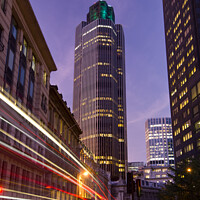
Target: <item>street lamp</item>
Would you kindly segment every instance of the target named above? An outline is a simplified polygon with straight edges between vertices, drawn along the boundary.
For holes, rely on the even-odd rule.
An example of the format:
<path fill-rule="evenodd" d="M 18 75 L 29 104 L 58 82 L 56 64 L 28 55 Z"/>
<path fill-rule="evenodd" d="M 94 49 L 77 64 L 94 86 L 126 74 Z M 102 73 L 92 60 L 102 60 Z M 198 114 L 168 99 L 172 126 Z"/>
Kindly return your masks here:
<path fill-rule="evenodd" d="M 189 166 L 187 169 L 188 174 L 189 173 L 193 172 L 192 171 L 192 170 Z"/>
<path fill-rule="evenodd" d="M 89 175 L 88 171 L 87 171 L 80 173 L 78 180 L 79 180 L 79 194 L 80 196 L 82 192 L 81 187 L 82 189 L 83 180 L 82 176 L 87 177 Z"/>
<path fill-rule="evenodd" d="M 88 171 L 86 171 L 82 174 L 85 176 L 88 176 L 89 175 Z"/>

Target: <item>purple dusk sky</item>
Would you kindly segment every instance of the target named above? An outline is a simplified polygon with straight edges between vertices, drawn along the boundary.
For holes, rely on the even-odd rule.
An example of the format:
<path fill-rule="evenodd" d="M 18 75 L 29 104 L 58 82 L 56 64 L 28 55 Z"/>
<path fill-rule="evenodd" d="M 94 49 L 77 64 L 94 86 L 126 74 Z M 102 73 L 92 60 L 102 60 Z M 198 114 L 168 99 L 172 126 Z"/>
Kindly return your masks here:
<path fill-rule="evenodd" d="M 114 7 L 116 23 L 122 24 L 125 32 L 126 50 L 126 76 L 128 132 L 128 161 L 146 161 L 145 132 L 145 122 L 147 118 L 158 117 L 170 117 L 166 59 L 163 17 L 162 0 L 107 0 L 108 4 Z M 51 84 L 56 84 L 59 88 L 59 92 L 63 94 L 63 98 L 67 101 L 68 106 L 72 108 L 73 94 L 73 85 L 75 28 L 81 21 L 85 21 L 90 6 L 97 1 L 93 0 L 30 0 L 32 6 L 38 21 L 48 45 L 57 66 L 58 70 L 51 74 Z"/>

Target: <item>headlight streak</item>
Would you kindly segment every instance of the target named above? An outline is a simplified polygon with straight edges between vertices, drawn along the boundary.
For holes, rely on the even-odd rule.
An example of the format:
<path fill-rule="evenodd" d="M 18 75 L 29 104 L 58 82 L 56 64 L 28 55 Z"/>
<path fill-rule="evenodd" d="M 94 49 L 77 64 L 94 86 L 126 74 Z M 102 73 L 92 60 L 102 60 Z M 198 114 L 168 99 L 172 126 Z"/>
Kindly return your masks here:
<path fill-rule="evenodd" d="M 1 93 L 0 94 L 0 99 L 1 99 L 12 108 L 19 114 L 28 121 L 39 130 L 52 141 L 59 147 L 67 154 L 77 163 L 86 171 L 88 171 L 88 173 L 92 175 L 82 164 L 73 154 L 72 156 L 72 153 L 65 149 L 63 145 L 62 145 L 50 134 L 41 126 L 28 115 L 24 112 L 18 107 L 13 103 L 6 97 Z"/>
<path fill-rule="evenodd" d="M 29 193 L 21 192 L 16 190 L 12 190 L 4 188 L 4 191 L 8 191 L 9 192 L 21 194 L 29 196 L 38 197 L 39 198 L 52 200 L 56 200 L 58 199 L 43 196 L 33 194 Z"/>
<path fill-rule="evenodd" d="M 16 99 L 14 104 L 8 97 L 7 97 L 0 92 L 0 99 L 1 99 L 8 105 L 13 109 L 20 115 L 35 127 L 46 136 L 53 142 L 58 146 L 66 153 L 77 163 L 82 167 L 82 166 L 85 167 L 80 162 L 78 156 L 74 154 L 70 148 L 61 141 L 58 140 L 60 140 L 49 128 L 48 131 L 44 128 L 42 128 L 46 126 L 45 125 L 41 126 L 37 120 L 39 121 L 38 119 L 34 119 L 35 117 L 36 116 L 31 117 L 30 115 L 25 113 L 22 109 L 23 107 L 21 108 L 17 106 L 16 105 Z M 62 142 L 64 145 L 61 145 L 60 142 Z M 2 90 L 4 89 L 0 87 L 1 91 Z M 66 146 L 66 149 L 65 147 L 63 146 Z M 87 171 L 86 168 L 85 170 Z M 13 98 L 12 96 L 11 98 Z"/>
<path fill-rule="evenodd" d="M 8 105 L 24 118 L 28 121 L 35 127 L 39 130 L 53 142 L 59 147 L 68 155 L 78 164 L 86 171 L 89 173 L 92 178 L 98 182 L 91 172 L 87 170 L 85 166 L 70 152 L 62 145 L 49 133 L 34 120 L 27 114 L 24 112 L 12 102 L 5 96 L 0 92 L 0 99 L 1 99 Z"/>
<path fill-rule="evenodd" d="M 72 165 L 61 157 L 59 156 L 54 152 L 38 141 L 34 138 L 32 137 L 21 129 L 16 126 L 0 116 L 0 119 L 4 121 L 12 126 L 16 129 L 23 133 L 28 137 L 35 141 L 37 143 L 44 147 L 45 149 L 49 151 L 60 159 L 61 159 L 66 163 L 70 165 L 72 167 L 77 171 L 79 172 L 81 171 L 77 169 Z M 11 138 L 16 141 L 20 141 L 19 140 Z M 32 151 L 31 149 L 32 153 L 34 150 Z M 18 142 L 19 143 L 22 141 Z"/>
<path fill-rule="evenodd" d="M 20 183 L 12 182 L 14 181 L 5 180 L 6 179 L 0 179 L 2 181 L 3 180 L 3 181 L 8 183 L 6 184 L 10 184 L 11 183 L 19 186 L 23 186 L 30 189 L 35 189 L 35 187 L 29 185 L 25 185 Z M 4 190 L 11 191 L 15 191 L 17 193 L 23 193 L 20 191 L 12 190 L 4 188 L 3 190 L 6 191 Z M 41 188 L 37 188 L 37 190 L 43 191 L 45 189 Z M 36 181 L 32 179 L 31 178 L 31 182 L 36 183 Z M 36 195 L 34 194 L 28 193 L 31 195 Z M 46 184 L 40 184 L 44 186 Z M 49 194 L 48 188 L 47 191 Z M 22 178 L 24 177 L 22 176 L 21 176 Z M 48 198 L 47 196 L 46 198 Z M 30 179 L 29 180 L 30 182 Z"/>
<path fill-rule="evenodd" d="M 40 144 L 48 150 L 55 154 L 57 157 L 58 155 L 53 152 L 45 146 L 43 145 L 39 142 L 33 138 L 25 132 L 17 127 L 13 124 L 6 120 L 0 116 L 0 119 L 4 120 L 7 123 L 14 127 L 22 132 L 27 136 L 35 141 Z M 81 168 L 78 166 L 73 162 L 69 159 L 54 148 L 39 137 L 30 130 L 27 127 L 23 126 L 24 128 L 33 134 L 46 144 L 48 145 L 60 154 L 66 158 L 78 167 L 80 171 Z M 96 184 L 102 192 L 106 198 L 107 198 L 105 194 L 101 188 L 101 187 L 91 176 L 91 178 Z M 19 124 L 21 125 L 23 124 L 21 124 L 16 120 L 2 110 L 0 108 L 0 111 L 4 112 L 4 114 L 5 114 L 11 118 Z M 110 193 L 108 189 L 107 188 L 104 183 L 103 183 L 107 191 Z M 102 182 L 98 177 L 97 178 Z M 63 159 L 60 157 L 59 157 L 59 158 Z M 64 159 L 63 160 L 66 162 Z"/>
<path fill-rule="evenodd" d="M 78 180 L 77 178 L 71 175 L 71 174 L 60 167 L 53 163 L 49 160 L 45 158 L 45 157 L 34 150 L 25 144 L 14 137 L 0 128 L 0 131 L 6 135 L 7 136 L 14 140 L 20 144 L 34 153 L 39 156 L 46 161 L 52 165 L 60 170 L 65 173 L 72 178 L 74 178 L 72 179 L 70 179 L 68 176 L 68 180 L 72 182 L 72 180 L 74 181 L 73 179 L 75 179 L 77 181 L 76 185 L 79 185 Z M 82 183 L 84 189 L 86 189 L 86 188 L 92 192 L 98 195 L 98 194 L 85 184 Z M 103 192 L 104 196 L 106 194 L 101 190 Z M 66 176 L 65 174 L 64 176 Z"/>
<path fill-rule="evenodd" d="M 111 194 L 106 185 L 102 182 L 100 178 L 97 177 L 99 180 L 104 186 L 110 195 L 114 200 L 116 200 L 114 196 Z"/>
<path fill-rule="evenodd" d="M 73 179 L 77 180 L 76 178 L 71 175 L 71 174 L 60 167 L 49 160 L 42 155 L 40 154 L 36 151 L 31 148 L 22 142 L 11 135 L 2 129 L 0 127 L 0 132 L 4 133 L 5 135 L 9 137 L 13 140 L 17 142 L 34 153 L 35 154 L 39 156 L 44 160 L 51 164 L 52 165 L 65 173 L 72 178 L 75 178 Z"/>
<path fill-rule="evenodd" d="M 0 196 L 0 198 L 4 199 L 15 200 L 32 200 L 30 199 L 18 198 L 14 197 L 6 196 Z"/>
<path fill-rule="evenodd" d="M 30 159 L 28 160 L 32 160 L 32 161 L 37 163 L 43 166 L 47 169 L 62 177 L 63 178 L 68 180 L 76 185 L 80 186 L 79 185 L 79 183 L 75 181 L 76 179 L 77 181 L 76 177 L 74 180 L 57 170 L 50 166 L 28 155 L 23 152 L 20 151 L 5 143 L 1 141 L 0 140 L 0 144 L 6 148 L 11 150 L 24 157 Z M 105 199 L 105 198 L 101 196 L 95 191 L 88 187 L 87 185 L 83 184 L 82 188 L 86 191 L 90 193 L 93 197 L 93 193 L 97 195 L 100 199 Z M 1 131 L 3 130 L 1 129 L 0 129 Z M 3 132 L 5 132 L 4 130 Z"/>
<path fill-rule="evenodd" d="M 0 118 L 6 122 L 7 123 L 21 131 L 25 134 L 27 135 L 25 132 L 14 125 L 0 116 Z M 92 179 L 97 185 L 104 195 L 106 197 L 105 193 L 103 192 L 99 184 L 94 181 L 94 179 Z M 0 110 L 6 114 L 11 118 L 17 122 L 18 124 L 19 122 L 18 121 L 14 119 L 9 115 L 0 109 Z M 59 153 L 65 157 L 65 156 L 58 151 L 57 152 Z M 43 142 L 47 143 L 44 141 L 39 137 L 39 140 L 40 138 Z M 81 168 L 76 165 L 79 169 Z M 104 185 L 107 190 L 108 190 L 106 186 Z M 27 128 L 23 126 L 26 130 Z M 30 132 L 31 132 L 29 129 L 27 130 Z M 54 149 L 51 145 L 50 147 Z M 29 135 L 27 136 L 31 138 Z M 67 159 L 70 161 L 72 160 Z M 97 178 L 101 181 L 98 177 Z M 32 133 L 32 134 L 36 135 L 33 133 Z M 37 140 L 36 142 L 38 142 Z"/>
<path fill-rule="evenodd" d="M 78 168 L 81 169 L 78 165 L 64 155 L 60 152 L 45 141 L 29 129 L 18 121 L 11 116 L 7 114 L 9 113 L 4 112 L 1 108 L 0 111 L 1 111 L 8 116 L 13 120 L 15 121 L 24 128 L 35 136 L 39 139 L 44 143 L 50 147 L 58 153 L 64 157 L 68 160 Z"/>

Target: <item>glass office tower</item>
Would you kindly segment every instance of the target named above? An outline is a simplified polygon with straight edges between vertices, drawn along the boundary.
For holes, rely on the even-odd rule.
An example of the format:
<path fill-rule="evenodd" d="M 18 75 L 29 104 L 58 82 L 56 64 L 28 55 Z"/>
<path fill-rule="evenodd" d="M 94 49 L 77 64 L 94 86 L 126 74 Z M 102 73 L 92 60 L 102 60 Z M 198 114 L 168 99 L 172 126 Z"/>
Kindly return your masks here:
<path fill-rule="evenodd" d="M 174 139 L 175 159 L 176 163 L 180 163 L 181 161 L 195 157 L 198 158 L 200 154 L 200 117 L 199 113 L 200 109 L 200 61 L 200 51 L 199 47 L 200 41 L 200 0 L 163 0 L 164 19 L 165 27 L 166 50 L 168 70 L 169 91 L 172 122 L 173 134 Z"/>
<path fill-rule="evenodd" d="M 124 35 L 123 29 L 121 25 L 115 24 L 115 17 L 113 8 L 104 1 L 99 1 L 90 7 L 87 17 L 87 22 L 82 22 L 76 27 L 75 46 L 74 82 L 73 107 L 73 113 L 83 132 L 81 140 L 85 143 L 87 147 L 91 150 L 103 169 L 111 172 L 111 176 L 112 180 L 118 180 L 120 175 L 124 180 L 127 168 L 127 142 L 126 107 L 125 76 L 125 58 Z"/>
<path fill-rule="evenodd" d="M 173 144 L 172 133 L 171 118 L 153 118 L 146 120 L 145 125 L 146 150 L 147 164 L 149 166 L 169 166 L 174 167 L 174 153 Z"/>

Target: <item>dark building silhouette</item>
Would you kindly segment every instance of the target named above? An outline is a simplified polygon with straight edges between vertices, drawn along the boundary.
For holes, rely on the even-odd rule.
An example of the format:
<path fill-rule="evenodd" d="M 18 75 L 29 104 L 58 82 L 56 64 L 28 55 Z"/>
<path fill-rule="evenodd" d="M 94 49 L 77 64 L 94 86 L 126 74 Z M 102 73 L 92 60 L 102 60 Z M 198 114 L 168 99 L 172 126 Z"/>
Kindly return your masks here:
<path fill-rule="evenodd" d="M 200 25 L 200 0 L 163 0 L 164 19 L 165 27 L 166 48 L 168 71 L 169 88 L 171 112 L 174 144 L 175 156 L 176 165 L 184 159 L 188 159 L 199 156 L 200 142 L 200 125 L 199 106 L 200 100 L 199 96 L 200 92 L 200 76 L 199 65 L 200 57 L 199 59 Z"/>
<path fill-rule="evenodd" d="M 87 22 L 82 22 L 76 27 L 75 50 L 74 81 L 73 112 L 74 116 L 83 131 L 82 140 L 89 148 L 93 152 L 95 157 L 98 161 L 103 169 L 111 172 L 111 176 L 112 180 L 117 180 L 121 176 L 124 180 L 127 169 L 127 138 L 126 105 L 125 78 L 125 58 L 124 35 L 123 29 L 121 25 L 115 23 L 114 11 L 112 7 L 107 5 L 106 1 L 99 1 L 90 7 L 89 12 L 87 15 Z"/>

